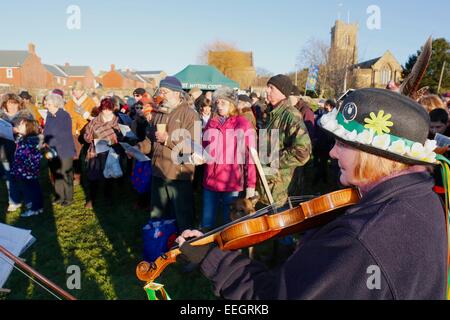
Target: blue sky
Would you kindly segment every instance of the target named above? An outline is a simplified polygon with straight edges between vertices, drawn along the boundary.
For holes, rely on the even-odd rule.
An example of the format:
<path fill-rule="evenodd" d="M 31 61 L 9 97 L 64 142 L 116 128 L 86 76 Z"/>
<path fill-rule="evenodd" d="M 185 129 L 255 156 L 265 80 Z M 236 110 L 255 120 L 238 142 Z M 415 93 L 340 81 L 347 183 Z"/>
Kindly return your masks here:
<path fill-rule="evenodd" d="M 317 0 L 313 1 L 287 0 L 208 0 L 177 1 L 173 0 L 156 1 L 132 0 L 89 1 L 81 0 L 47 0 L 33 1 L 15 0 L 2 3 L 2 12 L 0 22 L 0 50 L 26 50 L 28 42 L 34 42 L 38 53 L 45 63 L 60 63 L 69 62 L 73 65 L 90 65 L 95 71 L 108 70 L 112 62 L 119 68 L 131 68 L 141 70 L 163 70 L 171 74 L 181 71 L 186 65 L 197 63 L 201 49 L 205 44 L 218 40 L 230 41 L 244 51 L 253 51 L 255 66 L 267 69 L 273 73 L 286 73 L 294 70 L 297 57 L 307 41 L 312 38 L 329 42 L 331 28 L 340 11 L 342 20 L 347 20 L 347 13 L 350 12 L 350 21 L 359 23 L 359 61 L 367 60 L 380 56 L 389 48 L 402 65 L 425 41 L 428 36 L 450 38 L 450 3 L 445 0 L 410 1 L 390 0 Z M 381 10 L 381 30 L 368 30 L 365 23 L 369 16 L 366 12 L 368 5 L 378 5 Z M 65 24 L 70 15 L 65 12 L 69 5 L 78 5 L 81 10 L 81 30 L 69 30 Z"/>

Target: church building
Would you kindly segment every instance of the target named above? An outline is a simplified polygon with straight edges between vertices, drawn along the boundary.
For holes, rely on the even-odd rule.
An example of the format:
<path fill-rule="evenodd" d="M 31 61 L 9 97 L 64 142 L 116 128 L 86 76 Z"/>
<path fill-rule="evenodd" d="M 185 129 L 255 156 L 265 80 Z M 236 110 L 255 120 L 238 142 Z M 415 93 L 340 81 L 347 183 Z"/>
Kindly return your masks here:
<path fill-rule="evenodd" d="M 358 62 L 358 24 L 348 24 L 337 19 L 335 26 L 331 29 L 331 42 L 330 59 L 337 64 L 347 68 L 347 87 L 358 88 L 374 87 L 377 88 L 385 88 L 391 80 L 399 83 L 402 77 L 403 70 L 401 65 L 389 50 L 385 52 L 383 56 L 363 62 Z"/>

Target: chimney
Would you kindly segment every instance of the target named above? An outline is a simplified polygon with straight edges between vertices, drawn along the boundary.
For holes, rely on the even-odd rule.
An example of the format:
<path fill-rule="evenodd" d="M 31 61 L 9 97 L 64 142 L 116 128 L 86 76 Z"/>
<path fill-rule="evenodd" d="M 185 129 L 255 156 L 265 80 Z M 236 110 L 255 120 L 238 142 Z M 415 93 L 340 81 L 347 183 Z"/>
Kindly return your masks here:
<path fill-rule="evenodd" d="M 111 71 L 114 71 L 115 69 L 115 64 L 111 64 Z"/>
<path fill-rule="evenodd" d="M 29 43 L 28 48 L 29 53 L 35 55 L 36 55 L 35 49 L 35 45 L 33 43 Z"/>
<path fill-rule="evenodd" d="M 70 65 L 67 61 L 64 66 L 67 67 L 71 66 Z"/>

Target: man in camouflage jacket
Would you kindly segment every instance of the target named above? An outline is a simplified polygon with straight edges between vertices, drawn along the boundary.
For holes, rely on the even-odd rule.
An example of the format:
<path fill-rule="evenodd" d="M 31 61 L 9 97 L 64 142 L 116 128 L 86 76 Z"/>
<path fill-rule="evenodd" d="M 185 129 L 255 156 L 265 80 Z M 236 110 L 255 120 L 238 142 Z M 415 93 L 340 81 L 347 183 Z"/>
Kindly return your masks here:
<path fill-rule="evenodd" d="M 263 168 L 266 174 L 266 178 L 275 203 L 282 205 L 288 200 L 288 190 L 290 185 L 296 168 L 305 165 L 310 159 L 312 147 L 310 138 L 302 116 L 298 109 L 290 104 L 288 98 L 292 89 L 292 82 L 289 77 L 282 75 L 273 76 L 268 82 L 267 87 L 267 98 L 273 107 L 273 109 L 269 114 L 267 125 L 267 139 L 261 139 L 259 143 L 267 143 L 268 156 L 271 154 L 270 145 L 270 137 L 274 133 L 272 130 L 278 130 L 279 138 L 279 147 L 278 158 L 270 160 L 270 167 Z M 258 185 L 258 191 L 261 196 L 260 201 L 267 206 L 269 202 L 261 182 Z"/>

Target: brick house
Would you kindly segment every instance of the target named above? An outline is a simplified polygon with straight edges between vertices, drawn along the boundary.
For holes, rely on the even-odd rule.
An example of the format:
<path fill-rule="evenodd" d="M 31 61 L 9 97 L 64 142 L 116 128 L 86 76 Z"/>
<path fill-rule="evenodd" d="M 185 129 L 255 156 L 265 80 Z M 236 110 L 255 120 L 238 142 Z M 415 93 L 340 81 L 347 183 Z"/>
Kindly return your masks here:
<path fill-rule="evenodd" d="M 44 66 L 47 70 L 48 71 L 47 76 L 47 88 L 59 88 L 63 89 L 67 88 L 68 82 L 68 75 L 61 69 L 58 66 L 54 65 L 50 65 L 44 64 Z"/>
<path fill-rule="evenodd" d="M 28 46 L 28 51 L 12 50 L 0 50 L 0 85 L 5 86 L 9 86 L 17 88 L 24 88 L 28 89 L 41 88 L 46 88 L 48 71 L 41 62 L 41 58 L 37 56 L 34 44 L 30 43 Z"/>
<path fill-rule="evenodd" d="M 97 87 L 97 83 L 96 78 L 92 70 L 89 66 L 71 66 L 68 62 L 63 65 L 55 65 L 58 69 L 62 71 L 67 77 L 67 86 L 69 87 L 73 85 L 75 81 L 81 81 L 86 89 L 94 89 Z"/>
<path fill-rule="evenodd" d="M 101 77 L 101 83 L 104 89 L 132 89 L 140 87 L 145 88 L 149 88 L 149 84 L 148 80 L 139 74 L 138 72 L 132 71 L 128 69 L 125 71 L 118 69 L 116 69 L 114 63 L 108 72 L 104 73 Z"/>
<path fill-rule="evenodd" d="M 149 88 L 155 89 L 160 86 L 159 85 L 161 80 L 167 77 L 167 73 L 163 72 L 165 71 L 157 70 L 159 71 L 137 71 L 137 73 L 145 79 L 146 79 L 149 84 Z"/>

